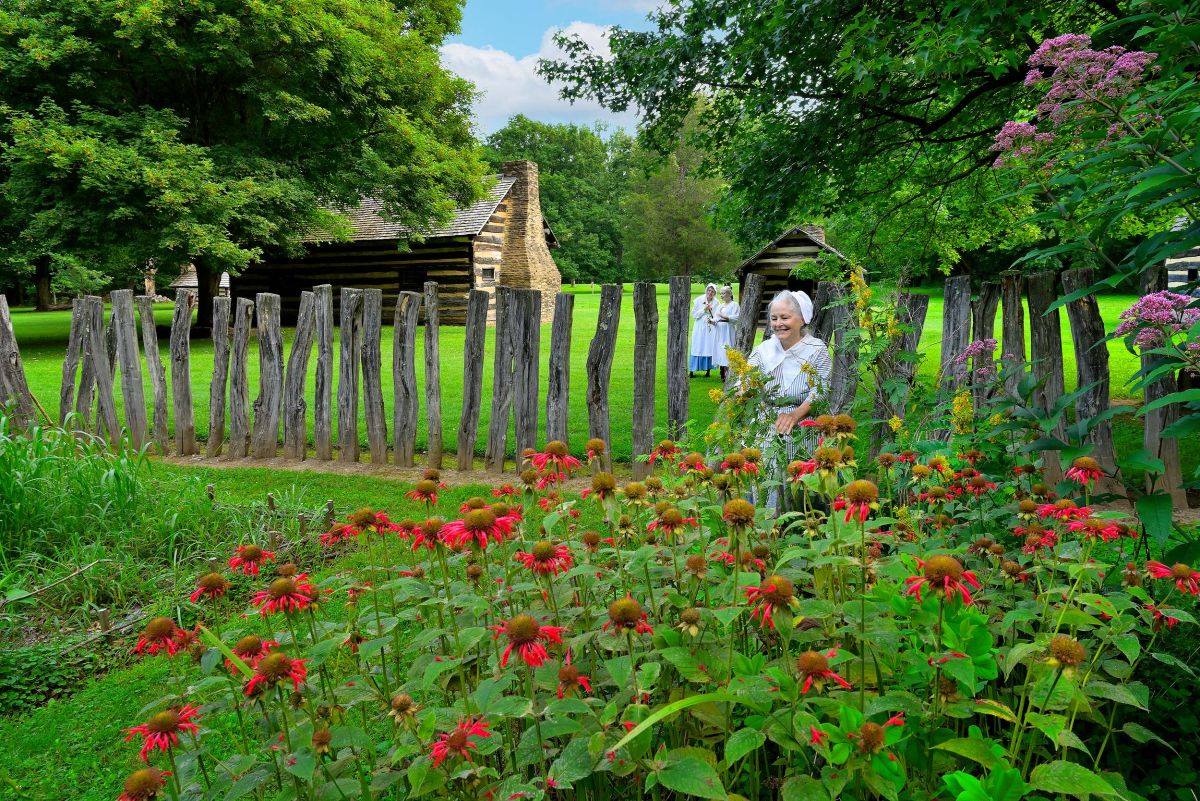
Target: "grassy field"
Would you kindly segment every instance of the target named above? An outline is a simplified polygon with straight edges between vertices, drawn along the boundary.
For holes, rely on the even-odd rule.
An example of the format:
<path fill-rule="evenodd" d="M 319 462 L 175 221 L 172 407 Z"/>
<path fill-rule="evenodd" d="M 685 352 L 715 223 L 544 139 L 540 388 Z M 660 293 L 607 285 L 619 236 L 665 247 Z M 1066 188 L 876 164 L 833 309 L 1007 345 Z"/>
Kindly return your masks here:
<path fill-rule="evenodd" d="M 13 310 L 14 326 L 32 391 L 49 413 L 54 415 L 61 384 L 61 369 L 69 327 L 69 312 L 38 313 L 25 308 Z M 613 452 L 619 460 L 629 461 L 631 449 L 629 422 L 632 416 L 634 323 L 631 303 L 632 285 L 626 286 L 610 389 Z M 600 294 L 582 286 L 577 292 L 571 348 L 570 377 L 571 395 L 570 428 L 573 441 L 580 446 L 587 436 L 587 411 L 583 396 L 587 350 L 596 326 Z M 455 451 L 462 391 L 464 329 L 444 325 L 440 340 L 444 440 L 448 451 Z M 212 343 L 206 339 L 192 343 L 191 370 L 197 435 L 203 440 L 208 436 L 209 384 L 213 360 Z M 934 292 L 919 347 L 924 357 L 918 375 L 930 382 L 937 376 L 941 338 L 942 297 Z M 1109 342 L 1113 399 L 1128 400 L 1141 393 L 1132 393 L 1127 383 L 1137 370 L 1137 361 L 1120 342 Z M 667 287 L 660 284 L 658 295 L 660 312 L 656 417 L 659 430 L 666 430 L 666 383 L 665 378 Z M 711 377 L 692 380 L 690 417 L 698 422 L 711 419 L 714 408 L 707 391 L 721 385 L 715 371 Z M 492 340 L 489 336 L 484 368 L 483 409 L 476 453 L 483 453 L 490 410 L 492 375 Z M 393 391 L 390 373 L 393 333 L 390 327 L 383 331 L 384 396 L 390 425 Z M 1137 299 L 1130 295 L 1101 296 L 1100 307 L 1110 330 L 1116 326 L 1117 315 Z M 1076 383 L 1070 328 L 1063 319 L 1063 338 L 1067 390 L 1073 389 Z M 546 357 L 549 351 L 550 329 L 542 326 L 542 396 L 546 387 Z M 252 351 L 249 372 L 252 398 L 257 392 L 258 361 Z M 427 445 L 424 407 L 419 414 L 418 451 Z M 170 325 L 170 305 L 156 309 L 156 320 L 161 327 Z M 423 331 L 417 338 L 417 364 L 423 364 Z M 310 411 L 315 360 L 309 366 Z M 360 411 L 360 441 L 366 442 L 365 422 Z M 424 370 L 417 369 L 423 408 Z M 285 330 L 285 345 L 290 349 L 292 330 Z M 160 332 L 160 347 L 165 348 L 165 338 Z M 149 399 L 149 381 L 143 374 Z"/>

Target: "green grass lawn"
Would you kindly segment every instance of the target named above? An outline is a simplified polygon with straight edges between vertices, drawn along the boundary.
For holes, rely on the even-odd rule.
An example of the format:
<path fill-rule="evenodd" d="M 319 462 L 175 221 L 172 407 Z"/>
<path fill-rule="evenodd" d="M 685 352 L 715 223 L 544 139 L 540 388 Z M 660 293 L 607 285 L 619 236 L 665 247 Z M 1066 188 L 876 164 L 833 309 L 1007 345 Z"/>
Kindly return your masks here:
<path fill-rule="evenodd" d="M 61 382 L 61 369 L 69 327 L 69 312 L 38 313 L 25 308 L 13 310 L 14 325 L 32 391 L 49 413 L 55 415 Z M 631 298 L 633 285 L 626 285 L 610 389 L 613 453 L 619 460 L 628 461 L 631 455 L 634 323 Z M 587 349 L 596 327 L 600 293 L 578 288 L 571 345 L 569 418 L 572 441 L 578 448 L 587 437 L 587 409 L 583 398 Z M 457 428 L 462 404 L 463 346 L 464 328 L 443 325 L 440 339 L 444 443 L 451 454 L 457 447 Z M 209 383 L 213 362 L 212 341 L 198 340 L 192 343 L 191 370 L 197 435 L 207 439 L 209 415 Z M 930 307 L 919 346 L 924 358 L 918 373 L 923 380 L 934 381 L 938 370 L 941 339 L 942 297 L 931 293 Z M 1109 342 L 1113 399 L 1131 399 L 1141 394 L 1131 392 L 1128 383 L 1138 367 L 1136 358 L 1119 342 Z M 658 432 L 666 431 L 666 345 L 667 287 L 660 284 L 658 295 L 660 312 L 656 417 Z M 698 377 L 691 382 L 690 418 L 699 421 L 710 420 L 715 409 L 707 391 L 721 385 L 715 371 L 711 378 Z M 476 453 L 483 453 L 490 414 L 493 337 L 487 337 L 482 412 Z M 383 335 L 384 395 L 390 429 L 393 388 L 391 379 L 392 329 L 386 326 Z M 1110 331 L 1115 326 L 1118 313 L 1136 300 L 1133 295 L 1107 295 L 1099 300 Z M 1064 314 L 1063 337 L 1067 391 L 1076 386 L 1074 354 Z M 544 399 L 547 380 L 546 358 L 549 351 L 550 325 L 542 326 L 540 390 Z M 422 403 L 417 440 L 418 452 L 426 447 L 423 368 L 416 370 Z M 258 363 L 252 348 L 249 372 L 252 399 L 257 391 Z M 165 327 L 170 324 L 171 306 L 162 304 L 156 311 L 156 321 Z M 423 331 L 417 335 L 417 364 L 423 364 Z M 315 355 L 309 365 L 310 422 Z M 359 436 L 366 445 L 365 421 L 360 410 Z M 293 330 L 283 332 L 288 354 Z M 149 380 L 142 374 L 149 404 Z M 539 422 L 544 433 L 544 402 Z M 118 389 L 116 401 L 119 411 L 123 403 Z M 166 349 L 165 337 L 160 337 L 160 348 Z"/>

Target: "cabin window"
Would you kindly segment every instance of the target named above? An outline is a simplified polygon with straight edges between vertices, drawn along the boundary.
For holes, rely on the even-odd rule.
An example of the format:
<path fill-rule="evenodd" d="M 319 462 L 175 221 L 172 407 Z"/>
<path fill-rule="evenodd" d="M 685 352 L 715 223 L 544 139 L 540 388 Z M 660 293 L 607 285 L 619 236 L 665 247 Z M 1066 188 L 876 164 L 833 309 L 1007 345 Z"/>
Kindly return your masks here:
<path fill-rule="evenodd" d="M 481 279 L 487 281 L 495 281 L 496 275 L 496 271 L 494 267 L 483 267 L 481 270 Z"/>

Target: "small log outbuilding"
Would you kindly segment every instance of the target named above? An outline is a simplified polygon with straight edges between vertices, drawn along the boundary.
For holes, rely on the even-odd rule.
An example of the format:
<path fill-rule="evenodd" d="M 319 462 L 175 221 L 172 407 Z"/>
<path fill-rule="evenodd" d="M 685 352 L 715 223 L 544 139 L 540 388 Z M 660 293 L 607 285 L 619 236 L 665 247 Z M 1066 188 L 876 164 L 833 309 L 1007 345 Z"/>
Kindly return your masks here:
<path fill-rule="evenodd" d="M 802 261 L 815 258 L 822 253 L 828 253 L 843 261 L 846 257 L 826 242 L 824 228 L 818 225 L 802 224 L 790 229 L 768 244 L 742 264 L 735 273 L 739 282 L 739 302 L 744 288 L 746 276 L 752 273 L 758 273 L 764 276 L 764 293 L 759 315 L 759 325 L 765 325 L 769 303 L 781 290 L 802 290 L 813 296 L 816 288 L 816 280 L 794 277 L 791 272 Z"/>
<path fill-rule="evenodd" d="M 555 297 L 562 280 L 549 249 L 559 246 L 540 209 L 538 164 L 530 161 L 506 162 L 501 175 L 494 177 L 486 199 L 459 210 L 448 224 L 416 241 L 411 231 L 382 217 L 380 202 L 368 198 L 356 209 L 338 210 L 348 218 L 354 231 L 349 242 L 335 242 L 317 233 L 309 237 L 302 257 L 268 256 L 231 280 L 231 296 L 253 300 L 257 292 L 280 294 L 284 321 L 295 321 L 302 291 L 320 284 L 332 284 L 335 306 L 342 287 L 382 289 L 385 321 L 390 323 L 400 291 L 422 292 L 425 281 L 437 281 L 440 324 L 465 325 L 468 293 L 473 288 L 493 292 L 498 285 L 542 290 L 542 321 L 552 321 Z M 489 304 L 489 321 L 494 320 L 494 304 Z"/>

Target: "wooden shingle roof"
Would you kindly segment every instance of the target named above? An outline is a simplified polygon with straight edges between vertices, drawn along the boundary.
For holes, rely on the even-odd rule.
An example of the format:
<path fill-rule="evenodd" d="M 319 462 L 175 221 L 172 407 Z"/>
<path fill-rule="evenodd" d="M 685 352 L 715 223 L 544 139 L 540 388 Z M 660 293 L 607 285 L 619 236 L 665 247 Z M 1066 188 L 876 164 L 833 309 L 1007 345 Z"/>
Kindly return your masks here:
<path fill-rule="evenodd" d="M 825 242 L 823 231 L 820 227 L 801 224 L 790 229 L 766 245 L 740 265 L 736 272 L 739 279 L 743 278 L 747 269 L 760 268 L 779 270 L 789 270 L 805 258 L 810 258 L 823 250 L 842 260 L 847 259 L 840 251 Z"/>
<path fill-rule="evenodd" d="M 484 199 L 472 205 L 456 210 L 454 217 L 444 226 L 432 231 L 421 233 L 426 238 L 436 238 L 478 235 L 517 181 L 516 176 L 492 176 L 494 183 Z M 336 210 L 348 219 L 354 229 L 350 239 L 357 241 L 392 240 L 411 238 L 416 232 L 406 226 L 385 219 L 382 215 L 382 204 L 374 198 L 365 198 L 357 208 Z M 330 241 L 331 237 L 318 231 L 305 237 L 305 241 L 312 242 Z"/>

